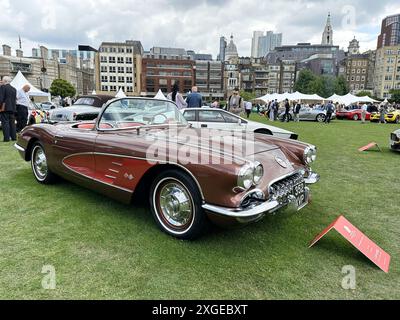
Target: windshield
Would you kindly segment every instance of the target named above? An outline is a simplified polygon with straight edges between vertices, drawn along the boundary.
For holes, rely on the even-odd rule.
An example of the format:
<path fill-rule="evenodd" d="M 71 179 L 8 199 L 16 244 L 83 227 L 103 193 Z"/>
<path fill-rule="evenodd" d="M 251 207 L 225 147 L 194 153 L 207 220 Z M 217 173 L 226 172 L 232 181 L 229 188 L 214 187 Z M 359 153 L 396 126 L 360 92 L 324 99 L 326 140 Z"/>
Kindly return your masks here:
<path fill-rule="evenodd" d="M 187 125 L 187 122 L 181 113 L 172 102 L 147 99 L 130 99 L 128 98 L 115 101 L 110 104 L 103 113 L 98 126 L 103 129 L 115 129 L 135 127 L 154 125 L 173 124 L 178 124 Z"/>
<path fill-rule="evenodd" d="M 94 104 L 94 98 L 79 98 L 74 104 L 74 106 L 79 105 L 93 106 Z"/>

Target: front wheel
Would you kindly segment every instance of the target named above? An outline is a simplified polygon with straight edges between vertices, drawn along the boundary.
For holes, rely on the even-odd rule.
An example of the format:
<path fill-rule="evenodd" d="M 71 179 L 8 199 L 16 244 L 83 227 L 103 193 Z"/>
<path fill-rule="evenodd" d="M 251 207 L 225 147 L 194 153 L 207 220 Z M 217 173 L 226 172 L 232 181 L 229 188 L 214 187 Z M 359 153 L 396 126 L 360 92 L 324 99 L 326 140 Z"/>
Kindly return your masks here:
<path fill-rule="evenodd" d="M 39 183 L 46 184 L 50 184 L 56 181 L 56 176 L 48 167 L 47 157 L 43 145 L 38 142 L 34 144 L 31 153 L 31 165 L 33 173 L 36 179 Z"/>
<path fill-rule="evenodd" d="M 316 118 L 316 121 L 320 123 L 324 122 L 326 118 L 327 117 L 323 114 L 319 114 Z"/>
<path fill-rule="evenodd" d="M 353 117 L 354 122 L 355 121 L 358 121 L 359 119 L 359 117 L 356 113 Z"/>
<path fill-rule="evenodd" d="M 197 185 L 188 175 L 177 170 L 168 170 L 157 177 L 151 186 L 150 199 L 151 210 L 154 218 L 160 229 L 166 233 L 179 239 L 190 240 L 199 237 L 206 227 L 207 222 L 207 218 L 202 208 L 202 198 Z"/>
<path fill-rule="evenodd" d="M 400 123 L 400 118 L 398 115 L 395 120 L 395 123 L 398 124 Z"/>

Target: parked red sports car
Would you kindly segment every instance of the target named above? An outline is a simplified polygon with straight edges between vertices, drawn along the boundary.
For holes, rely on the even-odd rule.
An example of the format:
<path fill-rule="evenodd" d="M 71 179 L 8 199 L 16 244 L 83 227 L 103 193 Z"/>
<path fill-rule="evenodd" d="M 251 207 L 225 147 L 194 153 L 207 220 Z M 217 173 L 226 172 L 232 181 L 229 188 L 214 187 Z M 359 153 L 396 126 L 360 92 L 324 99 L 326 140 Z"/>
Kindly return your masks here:
<path fill-rule="evenodd" d="M 361 120 L 361 116 L 362 110 L 360 109 L 356 109 L 352 110 L 344 110 L 336 112 L 336 118 L 339 119 L 345 119 L 352 120 L 356 121 Z M 369 112 L 367 112 L 366 116 L 366 120 L 370 121 L 371 113 Z"/>

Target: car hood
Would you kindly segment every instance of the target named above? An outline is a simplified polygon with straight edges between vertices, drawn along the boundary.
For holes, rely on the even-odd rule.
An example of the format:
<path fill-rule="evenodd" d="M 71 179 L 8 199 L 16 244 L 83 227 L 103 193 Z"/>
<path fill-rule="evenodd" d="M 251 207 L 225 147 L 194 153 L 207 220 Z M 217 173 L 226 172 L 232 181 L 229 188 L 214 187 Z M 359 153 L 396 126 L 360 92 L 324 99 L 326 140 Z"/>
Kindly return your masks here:
<path fill-rule="evenodd" d="M 215 150 L 218 149 L 220 154 L 233 156 L 244 160 L 249 156 L 273 150 L 280 149 L 277 145 L 258 139 L 256 135 L 244 132 L 238 132 L 220 131 L 223 135 L 223 139 L 216 140 L 212 140 L 212 137 L 215 137 L 215 130 L 202 128 L 201 129 L 189 128 L 167 128 L 165 129 L 156 128 L 152 129 L 141 129 L 139 134 L 150 144 L 157 142 L 160 146 L 165 145 L 167 149 L 176 148 L 182 150 L 181 147 L 193 148 L 197 148 L 198 152 L 211 154 L 215 154 Z M 137 135 L 137 130 L 118 131 L 118 135 L 126 136 Z"/>
<path fill-rule="evenodd" d="M 266 129 L 274 133 L 286 134 L 289 136 L 295 133 L 293 132 L 273 126 L 257 122 L 248 120 L 246 120 L 248 123 L 248 127 L 255 130 L 255 129 L 262 128 Z"/>

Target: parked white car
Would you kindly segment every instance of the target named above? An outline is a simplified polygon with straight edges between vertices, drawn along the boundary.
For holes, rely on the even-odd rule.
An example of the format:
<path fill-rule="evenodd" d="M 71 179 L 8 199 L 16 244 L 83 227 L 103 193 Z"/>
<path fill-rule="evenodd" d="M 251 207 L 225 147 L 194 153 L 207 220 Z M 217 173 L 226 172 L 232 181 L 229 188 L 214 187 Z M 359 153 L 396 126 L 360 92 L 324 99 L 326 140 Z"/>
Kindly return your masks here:
<path fill-rule="evenodd" d="M 276 127 L 253 121 L 248 120 L 221 109 L 210 108 L 206 108 L 189 108 L 181 110 L 186 120 L 195 128 L 205 128 L 227 130 L 249 131 L 251 132 L 271 135 L 282 138 L 297 140 L 298 138 L 298 134 Z"/>

